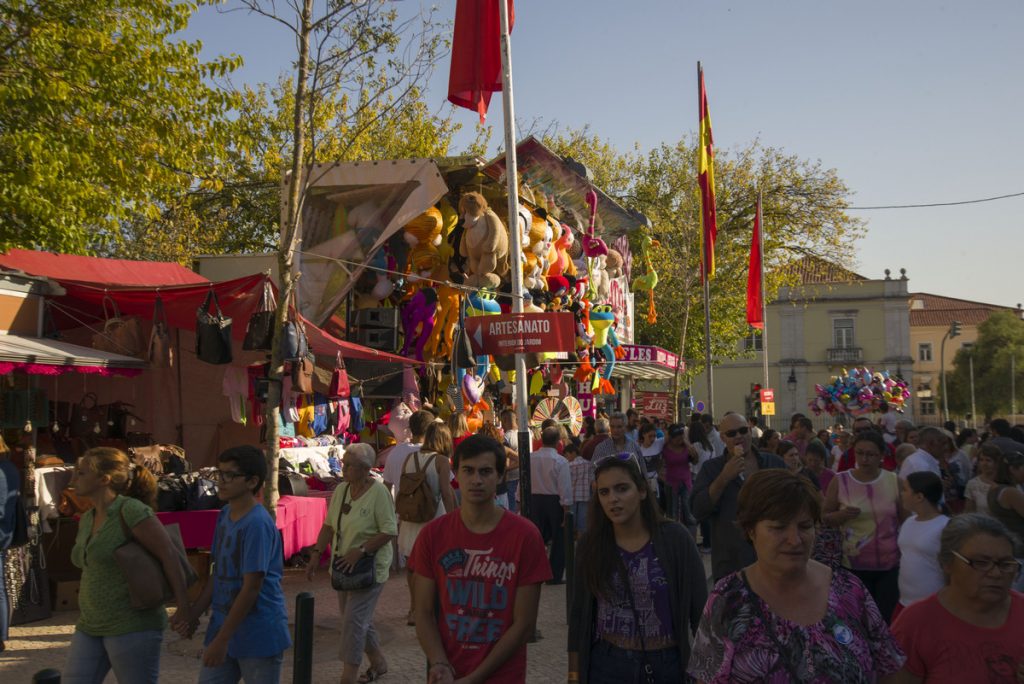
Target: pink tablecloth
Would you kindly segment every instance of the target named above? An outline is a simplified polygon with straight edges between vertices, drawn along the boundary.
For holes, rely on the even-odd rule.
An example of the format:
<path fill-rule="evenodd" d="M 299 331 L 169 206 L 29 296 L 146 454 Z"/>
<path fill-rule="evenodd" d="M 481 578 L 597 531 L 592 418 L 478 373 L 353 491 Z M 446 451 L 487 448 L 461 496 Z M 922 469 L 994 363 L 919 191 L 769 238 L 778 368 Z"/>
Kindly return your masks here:
<path fill-rule="evenodd" d="M 278 503 L 276 524 L 282 534 L 283 552 L 285 560 L 304 547 L 314 544 L 326 514 L 328 500 L 320 497 L 306 497 L 282 496 Z M 203 511 L 161 512 L 156 515 L 164 525 L 178 523 L 180 528 L 184 544 L 188 548 L 211 548 L 219 510 Z"/>

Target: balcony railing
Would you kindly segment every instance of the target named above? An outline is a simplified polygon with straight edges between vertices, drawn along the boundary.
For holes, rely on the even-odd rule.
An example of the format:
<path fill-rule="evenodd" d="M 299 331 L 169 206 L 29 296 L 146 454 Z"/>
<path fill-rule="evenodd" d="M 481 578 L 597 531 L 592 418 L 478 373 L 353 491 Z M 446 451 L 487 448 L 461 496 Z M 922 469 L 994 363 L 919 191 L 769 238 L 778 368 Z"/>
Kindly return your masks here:
<path fill-rule="evenodd" d="M 829 363 L 860 363 L 863 359 L 863 350 L 859 347 L 843 347 L 841 348 L 831 348 L 827 349 L 827 358 Z"/>

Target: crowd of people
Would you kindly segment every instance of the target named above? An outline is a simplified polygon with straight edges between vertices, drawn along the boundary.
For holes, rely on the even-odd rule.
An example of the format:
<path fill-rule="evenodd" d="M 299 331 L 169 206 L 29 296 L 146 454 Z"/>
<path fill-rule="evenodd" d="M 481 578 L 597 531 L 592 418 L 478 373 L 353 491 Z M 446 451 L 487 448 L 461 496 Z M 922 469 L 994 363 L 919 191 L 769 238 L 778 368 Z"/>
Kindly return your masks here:
<path fill-rule="evenodd" d="M 427 682 L 524 682 L 527 644 L 534 637 L 542 585 L 572 581 L 567 645 L 569 682 L 899 682 L 1024 681 L 1024 596 L 1019 595 L 1024 524 L 1024 433 L 1003 419 L 992 420 L 983 433 L 859 417 L 849 426 L 816 431 L 807 416 L 794 415 L 787 432 L 775 431 L 737 413 L 695 415 L 686 424 L 649 420 L 634 410 L 587 419 L 579 437 L 553 419 L 531 428 L 530 489 L 524 492 L 515 413 L 509 410 L 472 432 L 462 416 L 444 422 L 427 409 L 410 417 L 411 442 L 378 452 L 365 443 L 345 448 L 342 473 L 306 570 L 311 581 L 324 565 L 339 599 L 341 683 L 374 682 L 389 670 L 374 622 L 374 611 L 395 559 L 408 570 L 408 618 L 425 656 Z M 80 614 L 63 673 L 65 682 L 101 682 L 111 669 L 119 681 L 157 682 L 161 641 L 166 626 L 189 638 L 209 611 L 199 682 L 277 682 L 290 640 L 283 593 L 280 537 L 257 497 L 267 473 L 261 450 L 237 446 L 218 458 L 219 495 L 224 502 L 213 542 L 214 571 L 202 594 L 191 603 L 168 536 L 153 514 L 154 477 L 115 449 L 92 449 L 77 463 L 76 490 L 95 504 L 82 518 L 71 559 L 82 571 Z M 160 561 L 179 607 L 169 620 L 163 606 L 135 609 L 114 551 L 133 538 Z M 575 564 L 566 568 L 568 545 L 575 545 Z M 711 583 L 705 573 L 704 554 L 710 554 Z"/>

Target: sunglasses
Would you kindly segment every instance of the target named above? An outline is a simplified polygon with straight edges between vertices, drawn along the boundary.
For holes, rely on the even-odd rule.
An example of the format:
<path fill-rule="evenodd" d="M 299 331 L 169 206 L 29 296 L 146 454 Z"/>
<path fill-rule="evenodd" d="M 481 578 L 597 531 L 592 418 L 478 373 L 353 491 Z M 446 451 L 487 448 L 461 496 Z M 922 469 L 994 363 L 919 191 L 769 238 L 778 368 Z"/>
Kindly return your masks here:
<path fill-rule="evenodd" d="M 622 452 L 606 456 L 600 459 L 595 462 L 595 468 L 600 468 L 604 466 L 609 465 L 615 462 L 628 463 L 631 461 L 635 464 L 639 472 L 644 472 L 634 453 L 628 452 Z"/>
<path fill-rule="evenodd" d="M 749 427 L 743 427 L 735 429 L 723 433 L 726 437 L 730 438 L 734 438 L 739 435 L 746 435 L 749 431 Z"/>

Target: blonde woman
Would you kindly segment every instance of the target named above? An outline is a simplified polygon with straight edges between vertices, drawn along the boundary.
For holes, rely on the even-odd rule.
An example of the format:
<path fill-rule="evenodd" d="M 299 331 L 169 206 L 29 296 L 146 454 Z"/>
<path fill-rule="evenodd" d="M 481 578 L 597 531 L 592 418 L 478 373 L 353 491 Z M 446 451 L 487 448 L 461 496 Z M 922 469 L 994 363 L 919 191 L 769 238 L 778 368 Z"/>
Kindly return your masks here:
<path fill-rule="evenodd" d="M 126 454 L 115 448 L 99 447 L 87 451 L 78 462 L 73 483 L 76 493 L 91 500 L 95 507 L 82 516 L 70 559 L 82 572 L 79 595 L 80 615 L 73 634 L 62 679 L 67 684 L 100 684 L 112 668 L 118 682 L 157 683 L 159 676 L 160 649 L 167 618 L 164 606 L 139 611 L 131 607 L 127 580 L 114 559 L 114 550 L 128 541 L 125 530 L 160 561 L 173 589 L 179 610 L 175 615 L 175 623 L 187 618 L 190 609 L 184 577 L 164 527 L 155 516 L 152 508 L 157 490 L 155 477 L 146 468 L 132 464 Z"/>

